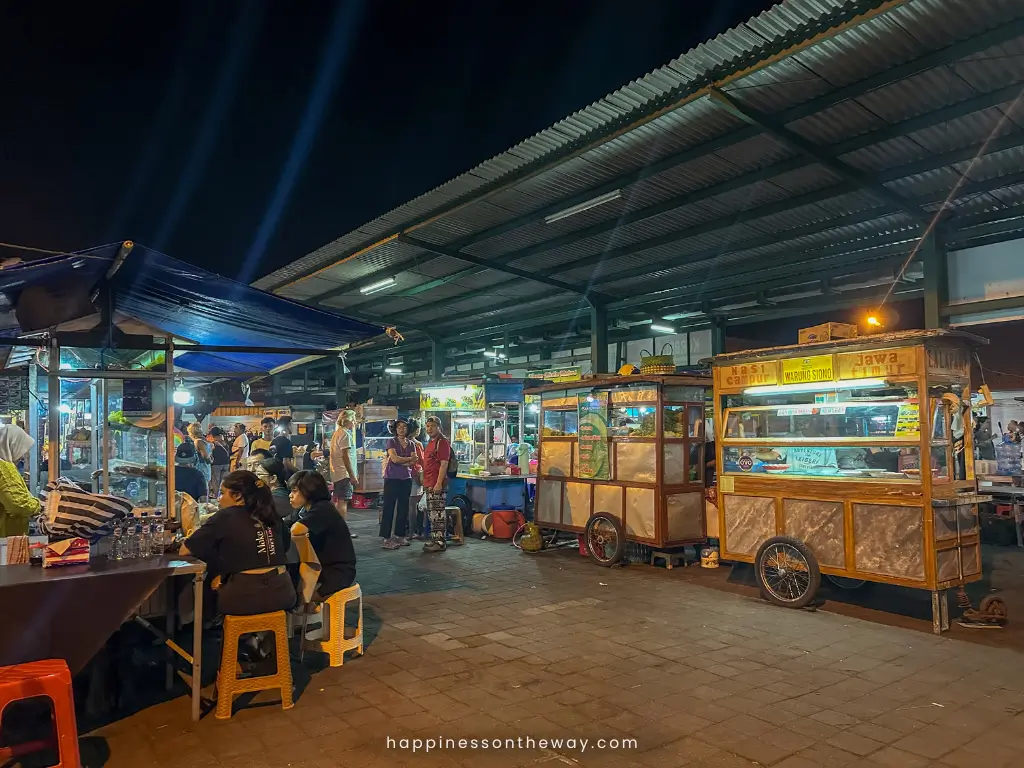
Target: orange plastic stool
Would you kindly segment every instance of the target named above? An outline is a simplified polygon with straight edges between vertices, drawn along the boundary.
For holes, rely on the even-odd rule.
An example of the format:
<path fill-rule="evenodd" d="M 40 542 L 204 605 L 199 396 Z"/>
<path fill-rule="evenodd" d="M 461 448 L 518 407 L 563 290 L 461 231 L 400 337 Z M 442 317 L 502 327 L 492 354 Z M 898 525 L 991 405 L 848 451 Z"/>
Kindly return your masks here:
<path fill-rule="evenodd" d="M 287 618 L 284 610 L 270 613 L 242 616 L 224 616 L 223 629 L 224 636 L 221 662 L 217 677 L 218 688 L 215 719 L 231 719 L 234 696 L 243 693 L 280 689 L 283 710 L 293 708 L 292 680 L 288 644 Z M 239 640 L 245 634 L 268 631 L 275 633 L 277 669 L 276 674 L 250 678 L 238 679 L 236 671 Z"/>
<path fill-rule="evenodd" d="M 57 768 L 81 768 L 71 675 L 65 660 L 46 660 L 0 668 L 0 719 L 9 703 L 37 697 L 48 697 L 53 704 L 56 741 L 59 757 Z M 0 764 L 49 747 L 51 742 L 37 741 L 8 747 L 0 747 Z"/>

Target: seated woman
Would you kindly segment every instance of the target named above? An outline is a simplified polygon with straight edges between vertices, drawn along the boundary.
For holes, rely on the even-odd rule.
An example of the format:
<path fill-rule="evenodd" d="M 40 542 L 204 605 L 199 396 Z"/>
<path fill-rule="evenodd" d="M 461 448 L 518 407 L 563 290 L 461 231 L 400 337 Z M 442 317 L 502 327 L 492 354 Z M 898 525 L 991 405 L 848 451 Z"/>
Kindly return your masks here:
<path fill-rule="evenodd" d="M 256 465 L 254 473 L 268 484 L 271 489 L 274 507 L 282 519 L 291 518 L 293 511 L 289 497 L 290 493 L 288 485 L 288 474 L 282 461 L 268 454 Z"/>
<path fill-rule="evenodd" d="M 190 554 L 207 563 L 209 580 L 219 576 L 220 586 L 216 590 L 217 612 L 226 615 L 250 615 L 292 609 L 296 602 L 295 589 L 285 567 L 290 541 L 289 529 L 275 509 L 269 485 L 250 471 L 238 470 L 223 477 L 219 503 L 220 509 L 185 541 L 180 551 L 182 555 Z"/>
<path fill-rule="evenodd" d="M 347 523 L 334 506 L 325 480 L 319 473 L 304 470 L 295 474 L 289 482 L 291 506 L 298 511 L 292 520 L 308 527 L 310 542 L 321 564 L 320 579 L 313 597 L 314 601 L 321 602 L 333 594 L 354 584 L 356 575 L 356 557 Z"/>

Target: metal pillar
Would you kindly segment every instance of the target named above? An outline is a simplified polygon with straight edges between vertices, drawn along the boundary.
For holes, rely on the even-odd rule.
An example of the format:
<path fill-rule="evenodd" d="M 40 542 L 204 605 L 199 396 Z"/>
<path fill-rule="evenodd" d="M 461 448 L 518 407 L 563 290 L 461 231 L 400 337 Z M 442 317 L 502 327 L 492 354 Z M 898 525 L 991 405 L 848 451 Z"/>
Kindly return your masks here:
<path fill-rule="evenodd" d="M 60 362 L 60 347 L 54 338 L 49 349 L 48 372 L 48 410 L 47 417 L 48 461 L 48 483 L 54 483 L 59 476 L 60 468 L 60 380 L 58 375 Z"/>
<path fill-rule="evenodd" d="M 40 491 L 39 474 L 41 435 L 39 425 L 40 408 L 38 379 L 39 373 L 37 362 L 34 354 L 30 362 L 28 372 L 29 402 L 26 416 L 27 420 L 26 427 L 30 436 L 37 442 L 29 453 L 28 466 L 30 480 L 29 489 L 34 495 Z"/>
<path fill-rule="evenodd" d="M 723 354 L 726 350 L 726 320 L 722 317 L 712 317 L 711 322 L 711 349 L 712 355 Z"/>
<path fill-rule="evenodd" d="M 941 311 L 948 303 L 948 289 L 947 258 L 944 246 L 934 231 L 925 237 L 921 250 L 924 272 L 924 305 L 925 329 L 938 329 L 942 327 Z"/>
<path fill-rule="evenodd" d="M 591 370 L 592 374 L 608 373 L 608 334 L 607 311 L 603 304 L 597 303 L 590 299 L 590 348 Z"/>
<path fill-rule="evenodd" d="M 440 338 L 431 338 L 431 376 L 434 381 L 439 381 L 443 378 L 445 371 L 445 350 Z"/>

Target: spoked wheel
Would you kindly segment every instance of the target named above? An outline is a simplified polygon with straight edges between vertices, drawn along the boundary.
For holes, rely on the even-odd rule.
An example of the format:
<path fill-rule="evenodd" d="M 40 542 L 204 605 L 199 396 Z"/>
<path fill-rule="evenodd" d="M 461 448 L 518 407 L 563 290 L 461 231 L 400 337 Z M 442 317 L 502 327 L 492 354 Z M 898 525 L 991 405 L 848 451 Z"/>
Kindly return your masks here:
<path fill-rule="evenodd" d="M 614 565 L 623 559 L 626 541 L 621 523 L 617 518 L 607 513 L 600 512 L 590 517 L 585 528 L 584 538 L 586 547 L 589 554 L 599 565 L 607 567 Z"/>
<path fill-rule="evenodd" d="M 786 536 L 768 538 L 760 547 L 755 558 L 755 570 L 764 597 L 771 602 L 784 607 L 799 608 L 807 606 L 815 597 L 820 586 L 821 578 L 818 562 L 809 548 L 800 540 Z"/>
<path fill-rule="evenodd" d="M 862 588 L 869 584 L 866 580 L 825 574 L 825 577 L 836 587 L 843 590 L 857 590 Z"/>

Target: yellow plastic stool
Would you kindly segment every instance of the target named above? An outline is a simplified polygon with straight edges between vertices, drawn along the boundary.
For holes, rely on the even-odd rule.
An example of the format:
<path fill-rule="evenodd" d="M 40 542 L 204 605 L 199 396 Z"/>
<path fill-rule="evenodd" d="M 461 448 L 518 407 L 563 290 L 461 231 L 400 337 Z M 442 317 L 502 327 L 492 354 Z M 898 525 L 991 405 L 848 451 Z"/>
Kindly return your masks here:
<path fill-rule="evenodd" d="M 276 612 L 244 616 L 225 616 L 223 624 L 224 637 L 221 661 L 217 677 L 217 690 L 216 719 L 231 719 L 234 696 L 243 693 L 277 689 L 281 691 L 282 709 L 287 710 L 293 707 L 292 679 L 289 656 L 286 612 Z M 236 670 L 239 641 L 243 635 L 258 632 L 273 632 L 275 636 L 277 667 L 277 674 L 241 679 L 237 677 Z"/>
<path fill-rule="evenodd" d="M 358 656 L 363 654 L 363 610 L 361 588 L 357 583 L 348 588 L 332 594 L 324 603 L 325 613 L 322 617 L 327 634 L 323 639 L 309 642 L 312 648 L 328 655 L 331 668 L 343 665 L 345 651 L 355 650 Z M 359 602 L 357 627 L 355 635 L 351 638 L 345 639 L 345 609 L 348 603 L 355 600 Z"/>

